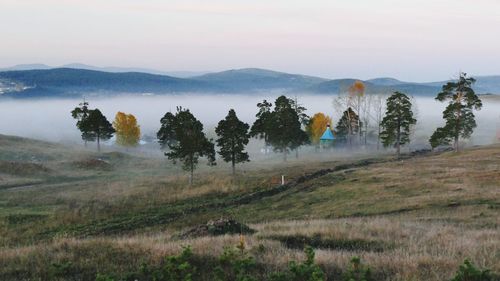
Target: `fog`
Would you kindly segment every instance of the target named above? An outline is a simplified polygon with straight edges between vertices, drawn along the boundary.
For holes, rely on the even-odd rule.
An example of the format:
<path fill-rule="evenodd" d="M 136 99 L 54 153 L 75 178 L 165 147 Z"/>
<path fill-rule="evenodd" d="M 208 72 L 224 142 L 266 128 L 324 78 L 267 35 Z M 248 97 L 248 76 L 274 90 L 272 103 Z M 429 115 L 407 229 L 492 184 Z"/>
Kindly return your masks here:
<path fill-rule="evenodd" d="M 154 96 L 97 98 L 89 100 L 90 108 L 99 108 L 111 122 L 118 111 L 134 114 L 137 118 L 143 134 L 155 135 L 159 127 L 161 118 L 167 111 L 175 111 L 177 106 L 188 108 L 197 118 L 203 122 L 209 134 L 213 134 L 213 129 L 219 120 L 224 118 L 230 108 L 235 109 L 240 119 L 251 124 L 254 120 L 257 111 L 256 103 L 265 99 L 272 101 L 278 96 L 250 95 L 172 95 L 168 96 Z M 80 134 L 75 125 L 75 120 L 71 117 L 70 111 L 82 101 L 80 100 L 63 99 L 59 100 L 0 100 L 0 134 L 14 135 L 59 142 L 79 142 Z M 446 103 L 437 102 L 433 98 L 419 97 L 416 101 L 418 123 L 414 139 L 422 144 L 426 144 L 428 138 L 435 128 L 443 124 L 441 116 Z M 487 144 L 495 141 L 500 122 L 500 99 L 483 101 L 483 110 L 476 112 L 478 126 L 468 144 Z M 334 96 L 324 95 L 318 96 L 305 95 L 297 97 L 298 102 L 306 107 L 308 115 L 312 115 L 317 112 L 322 112 L 333 117 L 333 122 L 337 123 L 340 112 L 336 112 L 332 104 Z"/>

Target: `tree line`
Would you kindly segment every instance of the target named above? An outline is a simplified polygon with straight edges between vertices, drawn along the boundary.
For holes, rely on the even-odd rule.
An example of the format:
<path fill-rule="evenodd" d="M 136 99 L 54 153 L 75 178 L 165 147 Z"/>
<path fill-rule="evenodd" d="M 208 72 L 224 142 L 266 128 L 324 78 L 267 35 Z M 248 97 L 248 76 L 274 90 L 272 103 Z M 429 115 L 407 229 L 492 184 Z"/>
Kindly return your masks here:
<path fill-rule="evenodd" d="M 157 139 L 166 157 L 174 163 L 180 162 L 183 169 L 189 172 L 191 184 L 194 172 L 201 157 L 206 158 L 208 165 L 216 165 L 216 152 L 226 162 L 230 163 L 234 175 L 236 164 L 251 161 L 245 149 L 251 137 L 263 140 L 265 154 L 271 149 L 283 155 L 283 160 L 287 161 L 288 155 L 294 151 L 298 158 L 300 146 L 308 144 L 319 145 L 322 134 L 332 126 L 332 118 L 320 112 L 310 117 L 306 114 L 306 108 L 294 99 L 281 95 L 272 103 L 266 100 L 257 104 L 256 120 L 251 126 L 238 118 L 234 109 L 230 109 L 226 117 L 218 123 L 215 131 L 217 140 L 210 139 L 205 135 L 203 125 L 187 108 L 177 107 L 176 112 L 168 112 L 160 119 L 160 128 L 157 133 Z M 335 107 L 342 108 L 343 112 L 332 132 L 336 139 L 330 145 L 351 148 L 367 144 L 369 131 L 369 123 L 376 123 L 377 149 L 381 143 L 385 147 L 394 147 L 399 158 L 402 146 L 409 143 L 417 121 L 412 97 L 397 91 L 388 97 L 380 95 L 367 95 L 365 85 L 360 81 L 355 81 L 346 91 L 339 94 L 334 103 Z M 446 83 L 436 97 L 436 101 L 449 102 L 443 113 L 445 125 L 436 129 L 428 141 L 433 149 L 441 145 L 453 144 L 454 150 L 459 151 L 459 139 L 470 137 L 476 125 L 473 111 L 482 109 L 481 101 L 471 88 L 475 80 L 461 72 L 459 80 Z M 116 143 L 127 148 L 137 146 L 140 139 L 140 127 L 132 114 L 118 112 L 112 125 L 98 109 L 90 109 L 88 102 L 84 101 L 70 113 L 77 121 L 76 125 L 86 146 L 89 141 L 95 141 L 100 152 L 100 141 L 109 140 L 116 133 Z"/>

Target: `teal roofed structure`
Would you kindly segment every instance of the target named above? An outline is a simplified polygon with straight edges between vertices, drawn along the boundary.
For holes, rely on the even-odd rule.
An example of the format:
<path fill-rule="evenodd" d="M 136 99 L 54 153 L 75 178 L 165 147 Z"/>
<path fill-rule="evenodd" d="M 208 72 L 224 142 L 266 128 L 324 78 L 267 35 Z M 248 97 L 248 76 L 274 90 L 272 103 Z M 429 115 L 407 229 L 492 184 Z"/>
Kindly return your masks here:
<path fill-rule="evenodd" d="M 325 131 L 322 136 L 321 135 L 320 141 L 331 141 L 335 140 L 335 138 L 331 130 L 329 125 L 328 125 Z"/>
<path fill-rule="evenodd" d="M 327 125 L 327 127 L 320 139 L 320 147 L 321 149 L 325 149 L 332 148 L 334 143 L 335 138 L 329 125 Z"/>

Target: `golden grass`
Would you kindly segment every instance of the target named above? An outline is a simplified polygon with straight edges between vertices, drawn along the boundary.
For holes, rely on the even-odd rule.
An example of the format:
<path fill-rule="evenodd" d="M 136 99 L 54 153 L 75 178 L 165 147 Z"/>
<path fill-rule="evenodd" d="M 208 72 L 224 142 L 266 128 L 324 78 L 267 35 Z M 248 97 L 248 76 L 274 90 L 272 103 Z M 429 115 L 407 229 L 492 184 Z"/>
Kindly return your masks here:
<path fill-rule="evenodd" d="M 380 251 L 318 249 L 316 253 L 318 262 L 330 276 L 338 276 L 353 256 L 358 256 L 385 280 L 417 280 L 436 281 L 449 280 L 464 259 L 469 258 L 478 266 L 500 272 L 500 145 L 468 149 L 457 154 L 448 153 L 362 167 L 334 173 L 315 179 L 286 192 L 254 201 L 249 204 L 188 215 L 175 222 L 176 226 L 187 226 L 202 219 L 214 218 L 228 213 L 245 222 L 253 222 L 251 226 L 257 233 L 246 237 L 247 249 L 269 271 L 284 269 L 289 261 L 305 258 L 300 250 L 289 249 L 273 238 L 281 236 L 319 236 L 323 239 L 379 241 L 389 246 Z M 46 226 L 83 223 L 95 218 L 112 218 L 116 214 L 139 212 L 151 207 L 173 204 L 188 199 L 198 199 L 208 195 L 222 197 L 272 187 L 273 178 L 285 174 L 288 179 L 294 179 L 306 173 L 348 162 L 344 155 L 328 161 L 307 160 L 303 162 L 292 160 L 284 165 L 275 159 L 239 167 L 241 178 L 234 181 L 226 164 L 213 169 L 200 165 L 193 187 L 188 187 L 185 173 L 158 159 L 133 159 L 110 172 L 96 173 L 96 179 L 86 179 L 74 182 L 56 182 L 32 188 L 2 190 L 0 201 L 0 216 L 26 208 L 26 213 L 53 210 L 53 214 Z M 184 240 L 177 240 L 169 225 L 161 228 L 146 229 L 142 233 L 116 237 L 104 236 L 86 239 L 62 237 L 17 247 L 8 240 L 17 236 L 19 231 L 29 232 L 36 224 L 25 224 L 15 228 L 0 220 L 0 234 L 9 234 L 0 240 L 6 246 L 0 249 L 0 277 L 16 270 L 27 271 L 33 279 L 45 276 L 52 263 L 70 261 L 87 270 L 94 267 L 99 271 L 116 272 L 137 269 L 143 260 L 158 265 L 164 256 L 179 253 L 182 245 L 191 245 L 195 254 L 207 257 L 218 257 L 225 246 L 238 244 L 239 238 L 235 236 L 206 237 Z M 64 171 L 73 175 L 80 171 Z M 261 244 L 266 251 L 258 251 Z"/>
<path fill-rule="evenodd" d="M 254 235 L 246 236 L 246 249 L 255 256 L 257 262 L 264 264 L 269 272 L 284 269 L 290 260 L 301 260 L 305 257 L 299 250 L 287 249 L 281 243 L 266 238 L 276 235 L 299 235 L 312 236 L 318 234 L 337 239 L 361 239 L 383 241 L 396 244 L 393 248 L 378 252 L 350 251 L 321 249 L 316 252 L 317 261 L 330 276 L 335 276 L 341 269 L 345 269 L 353 256 L 360 256 L 365 264 L 373 268 L 375 272 L 389 280 L 449 280 L 465 258 L 469 258 L 480 267 L 489 268 L 495 271 L 500 271 L 499 257 L 500 251 L 500 232 L 496 229 L 470 229 L 460 225 L 456 226 L 445 223 L 412 221 L 400 216 L 387 217 L 337 219 L 335 220 L 279 221 L 252 225 L 258 232 Z M 127 255 L 141 253 L 141 260 L 147 260 L 153 264 L 159 264 L 165 256 L 179 253 L 184 245 L 190 245 L 196 255 L 217 258 L 222 252 L 224 247 L 229 245 L 236 246 L 239 240 L 238 236 L 203 237 L 194 239 L 182 240 L 173 239 L 169 233 L 158 233 L 150 235 L 142 235 L 114 238 L 98 238 L 81 240 L 69 238 L 58 239 L 50 244 L 4 249 L 0 250 L 0 264 L 7 268 L 12 267 L 12 263 L 30 263 L 36 268 L 48 267 L 48 262 L 73 260 L 77 263 L 90 258 L 94 255 L 99 259 L 104 259 L 107 254 L 97 254 L 99 247 L 106 249 L 112 248 L 114 253 Z M 140 260 L 131 260 L 115 265 L 115 269 L 138 266 Z M 259 245 L 263 245 L 265 252 L 258 252 Z M 110 268 L 101 267 L 103 271 Z"/>

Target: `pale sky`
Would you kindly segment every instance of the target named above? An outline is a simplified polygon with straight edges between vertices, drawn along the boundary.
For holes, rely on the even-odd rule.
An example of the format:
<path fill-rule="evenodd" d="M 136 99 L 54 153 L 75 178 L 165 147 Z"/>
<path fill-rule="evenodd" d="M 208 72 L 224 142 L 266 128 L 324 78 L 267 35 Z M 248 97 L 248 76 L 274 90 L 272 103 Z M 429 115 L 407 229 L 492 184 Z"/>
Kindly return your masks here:
<path fill-rule="evenodd" d="M 386 76 L 411 81 L 431 81 L 448 79 L 461 70 L 476 75 L 500 74 L 500 1 L 494 0 L 279 0 L 82 0 L 0 0 L 0 67 L 29 63 L 41 63 L 59 65 L 76 62 L 100 66 L 142 67 L 168 71 L 217 71 L 236 68 L 255 67 L 334 78 L 353 77 L 363 79 Z"/>

